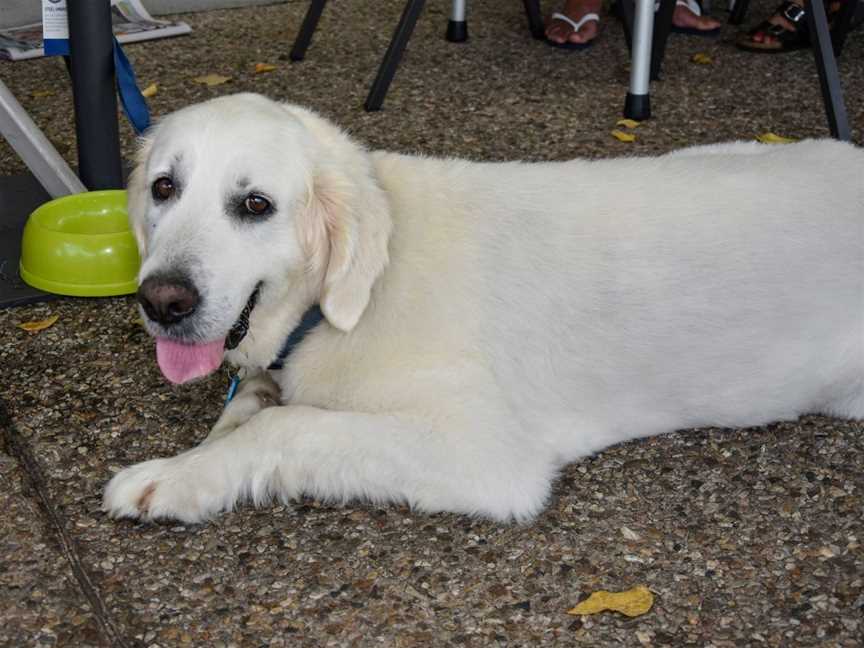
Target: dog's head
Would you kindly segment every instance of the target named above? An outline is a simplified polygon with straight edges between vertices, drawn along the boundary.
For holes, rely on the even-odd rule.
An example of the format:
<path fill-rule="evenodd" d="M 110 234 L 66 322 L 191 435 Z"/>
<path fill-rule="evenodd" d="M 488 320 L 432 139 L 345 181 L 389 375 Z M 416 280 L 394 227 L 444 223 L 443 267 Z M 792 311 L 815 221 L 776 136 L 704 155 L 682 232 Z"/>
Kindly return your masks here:
<path fill-rule="evenodd" d="M 330 324 L 346 332 L 354 327 L 368 304 L 372 285 L 387 263 L 387 246 L 391 224 L 386 197 L 378 185 L 367 153 L 331 124 L 307 110 L 277 103 L 257 95 L 243 94 L 216 99 L 172 113 L 151 130 L 142 141 L 137 164 L 129 180 L 129 216 L 142 256 L 138 295 L 147 328 L 157 340 L 157 359 L 166 378 L 179 383 L 210 373 L 220 366 L 225 348 L 255 344 L 256 317 L 248 317 L 255 306 L 284 314 L 282 319 L 295 322 L 306 308 L 317 301 Z M 271 340 L 257 356 L 275 358 L 280 344 Z"/>

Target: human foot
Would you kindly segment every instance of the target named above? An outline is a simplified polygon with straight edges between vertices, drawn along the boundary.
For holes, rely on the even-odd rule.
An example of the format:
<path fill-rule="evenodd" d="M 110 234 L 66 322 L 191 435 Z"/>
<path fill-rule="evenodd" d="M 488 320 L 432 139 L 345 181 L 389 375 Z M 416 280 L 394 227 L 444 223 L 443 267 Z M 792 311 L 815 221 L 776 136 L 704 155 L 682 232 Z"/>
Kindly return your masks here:
<path fill-rule="evenodd" d="M 803 0 L 786 0 L 776 9 L 774 14 L 738 39 L 737 45 L 744 49 L 763 52 L 772 52 L 789 51 L 809 46 L 809 39 L 807 33 L 806 15 L 803 6 Z M 835 11 L 838 5 L 834 3 L 830 8 Z"/>
<path fill-rule="evenodd" d="M 703 16 L 701 12 L 701 7 L 699 3 L 694 0 L 678 0 L 673 15 L 672 21 L 675 31 L 694 34 L 704 34 L 715 33 L 720 29 L 721 23 L 717 20 L 708 16 Z"/>
<path fill-rule="evenodd" d="M 563 46 L 569 44 L 585 46 L 595 38 L 599 30 L 599 18 L 592 18 L 590 14 L 598 15 L 601 8 L 602 0 L 567 0 L 561 14 L 555 14 L 548 20 L 545 34 L 548 41 L 553 44 Z M 564 16 L 570 20 L 561 19 L 560 15 Z M 574 29 L 574 23 L 580 27 Z"/>

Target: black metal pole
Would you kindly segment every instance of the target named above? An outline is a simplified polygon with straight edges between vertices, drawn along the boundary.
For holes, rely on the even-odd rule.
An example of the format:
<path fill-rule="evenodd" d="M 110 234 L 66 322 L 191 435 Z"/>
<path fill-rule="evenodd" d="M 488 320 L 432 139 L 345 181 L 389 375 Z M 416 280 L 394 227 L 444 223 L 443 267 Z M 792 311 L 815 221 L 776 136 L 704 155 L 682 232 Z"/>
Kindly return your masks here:
<path fill-rule="evenodd" d="M 814 53 L 828 124 L 832 137 L 845 141 L 851 141 L 851 132 L 842 92 L 837 63 L 832 46 L 830 30 L 828 24 L 824 5 L 822 0 L 805 0 L 804 6 L 811 36 L 812 48 Z"/>
<path fill-rule="evenodd" d="M 659 10 L 655 16 L 652 39 L 652 55 L 650 77 L 651 80 L 659 80 L 661 68 L 665 54 L 668 37 L 671 31 L 674 11 L 676 6 L 675 0 L 661 0 Z"/>
<path fill-rule="evenodd" d="M 380 109 L 401 59 L 402 55 L 424 6 L 426 0 L 407 0 L 402 15 L 368 94 L 364 107 L 367 112 L 372 112 Z"/>
<path fill-rule="evenodd" d="M 289 56 L 291 61 L 298 62 L 304 59 L 307 48 L 308 48 L 325 6 L 327 0 L 312 0 L 304 19 Z"/>
<path fill-rule="evenodd" d="M 634 0 L 617 0 L 616 3 L 617 8 L 620 13 L 621 21 L 628 52 L 632 54 L 632 48 L 633 30 L 635 19 L 635 4 Z"/>
<path fill-rule="evenodd" d="M 523 0 L 523 2 L 532 36 L 535 39 L 541 40 L 545 38 L 545 30 L 539 0 Z"/>
<path fill-rule="evenodd" d="M 121 165 L 113 51 L 113 41 L 110 0 L 69 0 L 68 7 L 71 69 L 80 178 L 90 190 L 123 188 Z"/>
<path fill-rule="evenodd" d="M 743 21 L 749 5 L 749 0 L 735 0 L 735 2 L 729 18 L 729 23 L 735 25 L 740 25 Z"/>

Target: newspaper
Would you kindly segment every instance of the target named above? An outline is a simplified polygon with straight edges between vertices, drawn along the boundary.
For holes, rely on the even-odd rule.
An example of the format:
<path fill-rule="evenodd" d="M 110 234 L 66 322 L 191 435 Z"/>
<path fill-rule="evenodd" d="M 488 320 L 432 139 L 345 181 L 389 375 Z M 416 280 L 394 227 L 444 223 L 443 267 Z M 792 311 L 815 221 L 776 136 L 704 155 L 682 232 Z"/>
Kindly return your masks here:
<path fill-rule="evenodd" d="M 111 12 L 113 32 L 120 43 L 126 43 L 175 36 L 189 33 L 191 29 L 187 23 L 155 19 L 148 13 L 139 0 L 111 0 Z M 36 58 L 44 56 L 42 22 L 18 27 L 0 30 L 0 59 L 19 60 Z"/>

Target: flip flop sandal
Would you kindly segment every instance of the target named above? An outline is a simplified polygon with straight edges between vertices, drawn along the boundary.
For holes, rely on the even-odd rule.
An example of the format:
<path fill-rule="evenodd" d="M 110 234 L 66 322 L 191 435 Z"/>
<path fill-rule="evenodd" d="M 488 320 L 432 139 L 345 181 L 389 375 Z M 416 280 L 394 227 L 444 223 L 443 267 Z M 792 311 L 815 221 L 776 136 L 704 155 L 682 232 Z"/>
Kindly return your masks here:
<path fill-rule="evenodd" d="M 707 37 L 713 37 L 719 35 L 721 29 L 719 26 L 713 29 L 707 30 L 703 30 L 693 27 L 679 27 L 672 24 L 671 31 L 675 33 Z M 697 16 L 702 16 L 702 11 L 701 4 L 696 0 L 676 0 L 676 6 L 683 6 L 688 8 L 691 12 Z M 655 5 L 655 14 L 660 5 L 658 1 Z"/>
<path fill-rule="evenodd" d="M 578 32 L 581 27 L 587 22 L 594 21 L 599 24 L 600 19 L 598 14 L 593 12 L 583 15 L 579 21 L 575 21 L 562 13 L 554 13 L 551 15 L 550 22 L 557 19 L 567 23 L 572 27 L 574 33 Z M 583 50 L 593 45 L 594 39 L 584 43 L 573 43 L 568 40 L 563 43 L 557 43 L 547 39 L 545 41 L 547 45 L 560 49 L 569 50 Z"/>
<path fill-rule="evenodd" d="M 794 29 L 787 29 L 784 25 L 773 24 L 765 20 L 742 36 L 736 41 L 736 46 L 745 50 L 760 53 L 778 53 L 798 50 L 810 47 L 810 42 L 805 12 L 804 8 L 787 0 L 779 5 L 773 15 L 780 15 L 794 25 Z M 760 32 L 775 39 L 771 44 L 753 41 L 753 36 Z"/>

